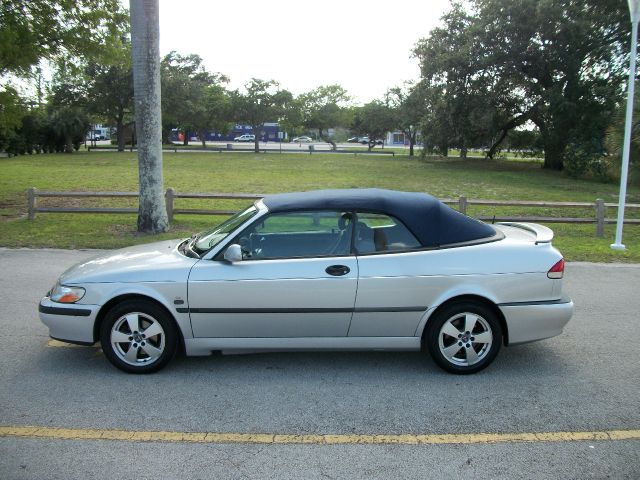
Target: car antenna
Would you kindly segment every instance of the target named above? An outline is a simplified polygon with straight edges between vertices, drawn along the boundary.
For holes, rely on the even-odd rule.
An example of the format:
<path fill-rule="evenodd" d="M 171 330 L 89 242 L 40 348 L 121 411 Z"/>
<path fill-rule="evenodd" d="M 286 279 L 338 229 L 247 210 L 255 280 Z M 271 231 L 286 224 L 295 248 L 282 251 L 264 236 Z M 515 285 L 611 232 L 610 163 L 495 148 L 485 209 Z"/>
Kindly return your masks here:
<path fill-rule="evenodd" d="M 496 218 L 495 214 L 493 215 L 492 224 L 495 224 L 495 220 Z"/>

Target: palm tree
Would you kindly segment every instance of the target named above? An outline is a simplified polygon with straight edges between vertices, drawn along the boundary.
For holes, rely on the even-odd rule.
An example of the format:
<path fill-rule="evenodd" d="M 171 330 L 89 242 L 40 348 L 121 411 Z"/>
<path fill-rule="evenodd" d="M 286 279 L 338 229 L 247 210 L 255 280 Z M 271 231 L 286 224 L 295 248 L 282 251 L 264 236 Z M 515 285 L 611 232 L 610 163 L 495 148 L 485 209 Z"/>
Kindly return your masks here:
<path fill-rule="evenodd" d="M 138 232 L 157 233 L 167 231 L 169 226 L 164 199 L 162 164 L 161 98 L 160 79 L 159 30 L 159 9 L 158 0 L 130 0 L 130 9 L 132 44 L 132 61 L 134 84 L 135 109 L 140 191 L 138 217 Z"/>
<path fill-rule="evenodd" d="M 65 153 L 73 153 L 75 146 L 80 144 L 83 140 L 89 128 L 89 119 L 80 109 L 72 107 L 66 106 L 53 110 L 49 117 L 52 132 L 56 137 L 60 145 Z"/>

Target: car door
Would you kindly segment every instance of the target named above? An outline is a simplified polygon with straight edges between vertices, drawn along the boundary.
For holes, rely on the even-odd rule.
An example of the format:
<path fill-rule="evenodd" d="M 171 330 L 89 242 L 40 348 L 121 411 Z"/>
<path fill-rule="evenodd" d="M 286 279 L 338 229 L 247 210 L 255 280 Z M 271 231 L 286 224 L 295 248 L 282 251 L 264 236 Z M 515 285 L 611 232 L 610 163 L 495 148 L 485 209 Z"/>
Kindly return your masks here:
<path fill-rule="evenodd" d="M 355 225 L 354 245 L 358 260 L 359 270 L 359 278 L 356 302 L 348 336 L 371 337 L 406 337 L 413 336 L 421 318 L 428 306 L 428 286 L 418 274 L 425 252 L 419 251 L 421 244 L 410 231 L 398 220 L 390 216 L 381 214 L 357 212 L 357 221 Z"/>
<path fill-rule="evenodd" d="M 347 335 L 355 301 L 358 275 L 357 259 L 349 250 L 353 227 L 350 214 L 337 211 L 310 211 L 267 214 L 248 227 L 231 242 L 242 245 L 243 261 L 228 263 L 220 257 L 198 262 L 190 273 L 188 300 L 194 337 L 270 338 L 299 337 L 342 337 Z"/>

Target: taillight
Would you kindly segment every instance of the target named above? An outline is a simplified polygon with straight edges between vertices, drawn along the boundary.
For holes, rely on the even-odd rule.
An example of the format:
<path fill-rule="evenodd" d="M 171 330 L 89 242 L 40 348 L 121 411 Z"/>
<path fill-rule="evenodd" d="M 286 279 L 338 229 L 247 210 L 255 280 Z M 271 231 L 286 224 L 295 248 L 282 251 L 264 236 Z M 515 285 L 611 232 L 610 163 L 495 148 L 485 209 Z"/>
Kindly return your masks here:
<path fill-rule="evenodd" d="M 547 274 L 548 278 L 553 279 L 559 279 L 563 278 L 563 276 L 565 265 L 564 259 L 561 259 L 555 264 L 550 269 Z"/>

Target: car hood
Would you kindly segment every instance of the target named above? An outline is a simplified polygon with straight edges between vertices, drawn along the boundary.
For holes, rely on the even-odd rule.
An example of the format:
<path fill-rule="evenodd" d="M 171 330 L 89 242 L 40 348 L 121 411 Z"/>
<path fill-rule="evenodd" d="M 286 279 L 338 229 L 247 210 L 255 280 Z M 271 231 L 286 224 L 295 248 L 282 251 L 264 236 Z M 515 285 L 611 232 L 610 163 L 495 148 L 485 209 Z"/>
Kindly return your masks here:
<path fill-rule="evenodd" d="M 177 251 L 177 246 L 184 240 L 171 240 L 125 248 L 108 252 L 74 266 L 63 273 L 60 278 L 60 284 L 71 285 L 85 283 L 110 282 L 141 282 L 186 281 L 190 269 L 199 259 L 187 257 Z"/>

